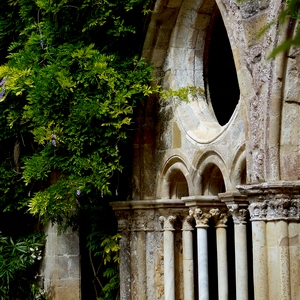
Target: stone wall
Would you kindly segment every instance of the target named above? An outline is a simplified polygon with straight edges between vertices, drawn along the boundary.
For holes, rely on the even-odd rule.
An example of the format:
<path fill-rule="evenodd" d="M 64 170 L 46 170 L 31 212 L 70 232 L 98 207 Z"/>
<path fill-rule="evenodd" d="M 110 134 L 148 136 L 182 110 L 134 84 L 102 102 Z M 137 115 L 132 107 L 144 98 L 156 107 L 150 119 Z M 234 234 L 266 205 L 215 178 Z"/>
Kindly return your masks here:
<path fill-rule="evenodd" d="M 48 300 L 81 300 L 81 285 L 80 261 L 79 238 L 76 232 L 74 232 L 70 229 L 64 233 L 58 234 L 57 226 L 48 225 L 45 231 L 46 237 L 46 242 L 44 256 L 40 273 L 44 282 L 44 286 Z"/>

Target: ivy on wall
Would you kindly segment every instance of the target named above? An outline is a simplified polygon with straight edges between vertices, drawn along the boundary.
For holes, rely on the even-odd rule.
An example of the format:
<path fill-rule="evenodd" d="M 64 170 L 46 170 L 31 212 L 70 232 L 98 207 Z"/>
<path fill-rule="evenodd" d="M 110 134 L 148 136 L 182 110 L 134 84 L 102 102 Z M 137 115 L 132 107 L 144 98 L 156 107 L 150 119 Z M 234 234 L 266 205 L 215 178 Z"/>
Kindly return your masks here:
<path fill-rule="evenodd" d="M 119 236 L 111 238 L 111 248 L 104 250 L 109 244 L 110 236 L 114 234 L 115 225 L 105 226 L 98 219 L 101 214 L 105 215 L 108 208 L 105 202 L 120 196 L 118 179 L 125 165 L 124 150 L 132 128 L 132 118 L 135 105 L 153 92 L 149 85 L 152 70 L 140 57 L 147 11 L 150 4 L 143 0 L 10 0 L 0 2 L 0 121 L 1 127 L 0 142 L 0 211 L 4 219 L 19 214 L 30 229 L 20 232 L 20 228 L 8 230 L 4 223 L 0 225 L 5 235 L 26 236 L 33 229 L 38 230 L 36 225 L 37 221 L 58 223 L 62 228 L 70 226 L 77 228 L 83 223 L 87 231 L 87 244 L 92 254 L 105 255 L 106 269 L 103 273 L 107 278 L 104 283 L 112 277 L 115 283 L 107 286 L 102 283 L 95 290 L 95 296 L 110 299 L 117 284 L 115 266 L 112 261 L 117 262 L 117 258 L 108 259 L 106 254 L 117 253 L 116 243 Z M 37 218 L 34 223 L 28 213 Z"/>

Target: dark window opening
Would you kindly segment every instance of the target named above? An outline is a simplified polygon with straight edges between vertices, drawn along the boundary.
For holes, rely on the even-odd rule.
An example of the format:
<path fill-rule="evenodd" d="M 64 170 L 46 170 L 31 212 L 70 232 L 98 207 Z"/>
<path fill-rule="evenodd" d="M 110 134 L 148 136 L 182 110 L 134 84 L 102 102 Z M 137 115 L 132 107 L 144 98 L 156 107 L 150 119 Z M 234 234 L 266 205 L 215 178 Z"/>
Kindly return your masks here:
<path fill-rule="evenodd" d="M 218 298 L 218 280 L 217 259 L 217 252 L 216 235 L 216 231 L 215 224 L 213 218 L 210 218 L 207 230 L 208 262 L 208 270 L 209 292 L 209 300 L 217 300 Z"/>
<path fill-rule="evenodd" d="M 220 12 L 216 6 L 216 11 L 211 20 L 210 31 L 207 36 L 205 56 L 206 66 L 206 81 L 207 91 L 206 92 L 209 96 L 215 115 L 220 125 L 225 125 L 229 120 L 239 100 L 240 94 L 236 71 L 230 44 L 224 24 Z"/>
<path fill-rule="evenodd" d="M 202 176 L 202 194 L 205 195 L 214 195 L 214 196 L 218 195 L 218 193 L 226 192 L 226 188 L 222 173 L 219 168 L 216 165 L 212 164 L 211 165 L 207 167 L 207 168 Z"/>
<path fill-rule="evenodd" d="M 181 198 L 189 195 L 188 186 L 185 176 L 181 173 L 183 172 L 178 171 L 172 180 L 170 187 L 170 198 L 173 199 L 181 199 Z"/>
<path fill-rule="evenodd" d="M 227 227 L 226 233 L 227 235 L 227 252 L 228 272 L 228 299 L 235 300 L 236 300 L 236 284 L 235 263 L 235 252 L 234 231 L 234 223 L 231 217 L 230 217 L 226 223 Z"/>

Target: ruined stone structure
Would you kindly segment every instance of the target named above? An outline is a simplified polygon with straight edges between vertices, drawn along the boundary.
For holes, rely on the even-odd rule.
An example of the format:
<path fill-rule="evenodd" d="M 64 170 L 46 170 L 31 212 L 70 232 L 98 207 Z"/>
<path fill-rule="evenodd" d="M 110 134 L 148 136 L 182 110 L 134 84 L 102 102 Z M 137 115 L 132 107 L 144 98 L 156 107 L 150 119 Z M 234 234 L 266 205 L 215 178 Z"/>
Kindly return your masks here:
<path fill-rule="evenodd" d="M 262 28 L 276 19 L 283 7 L 280 0 L 249 0 L 238 2 L 232 0 L 156 0 L 145 42 L 143 55 L 155 68 L 155 81 L 167 89 L 175 90 L 190 86 L 199 88 L 186 103 L 175 98 L 165 101 L 154 97 L 147 100 L 140 108 L 136 121 L 138 126 L 134 147 L 132 200 L 112 203 L 122 236 L 121 245 L 121 300 L 135 300 L 249 299 L 266 300 L 300 299 L 300 223 L 300 62 L 299 47 L 285 52 L 268 61 L 267 57 L 274 47 L 294 34 L 296 25 L 290 20 L 279 30 L 276 22 L 263 36 L 257 37 Z"/>

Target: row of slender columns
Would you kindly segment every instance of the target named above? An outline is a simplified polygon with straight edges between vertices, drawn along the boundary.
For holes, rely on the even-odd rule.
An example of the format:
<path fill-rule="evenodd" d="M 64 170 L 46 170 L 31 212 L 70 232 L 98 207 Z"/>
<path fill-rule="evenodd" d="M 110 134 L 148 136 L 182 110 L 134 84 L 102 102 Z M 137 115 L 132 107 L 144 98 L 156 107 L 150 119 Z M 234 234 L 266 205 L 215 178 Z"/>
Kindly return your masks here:
<path fill-rule="evenodd" d="M 194 299 L 193 241 L 191 221 L 194 217 L 196 221 L 197 237 L 198 280 L 199 300 L 209 300 L 208 256 L 207 233 L 209 218 L 213 217 L 215 219 L 217 251 L 218 275 L 218 285 L 219 300 L 228 300 L 228 277 L 227 250 L 226 223 L 228 214 L 221 213 L 219 209 L 211 209 L 208 213 L 203 213 L 199 207 L 194 210 L 190 210 L 189 216 L 184 219 L 182 231 L 183 259 L 184 300 L 189 300 Z M 237 205 L 230 206 L 230 211 L 233 216 L 235 235 L 235 260 L 237 282 L 236 286 L 237 300 L 248 300 L 248 293 L 247 248 L 246 221 L 245 220 L 247 210 L 243 209 L 239 209 Z M 164 236 L 164 274 L 165 300 L 175 300 L 175 294 L 174 241 L 174 224 L 176 217 L 171 216 L 159 218 L 163 222 Z"/>

